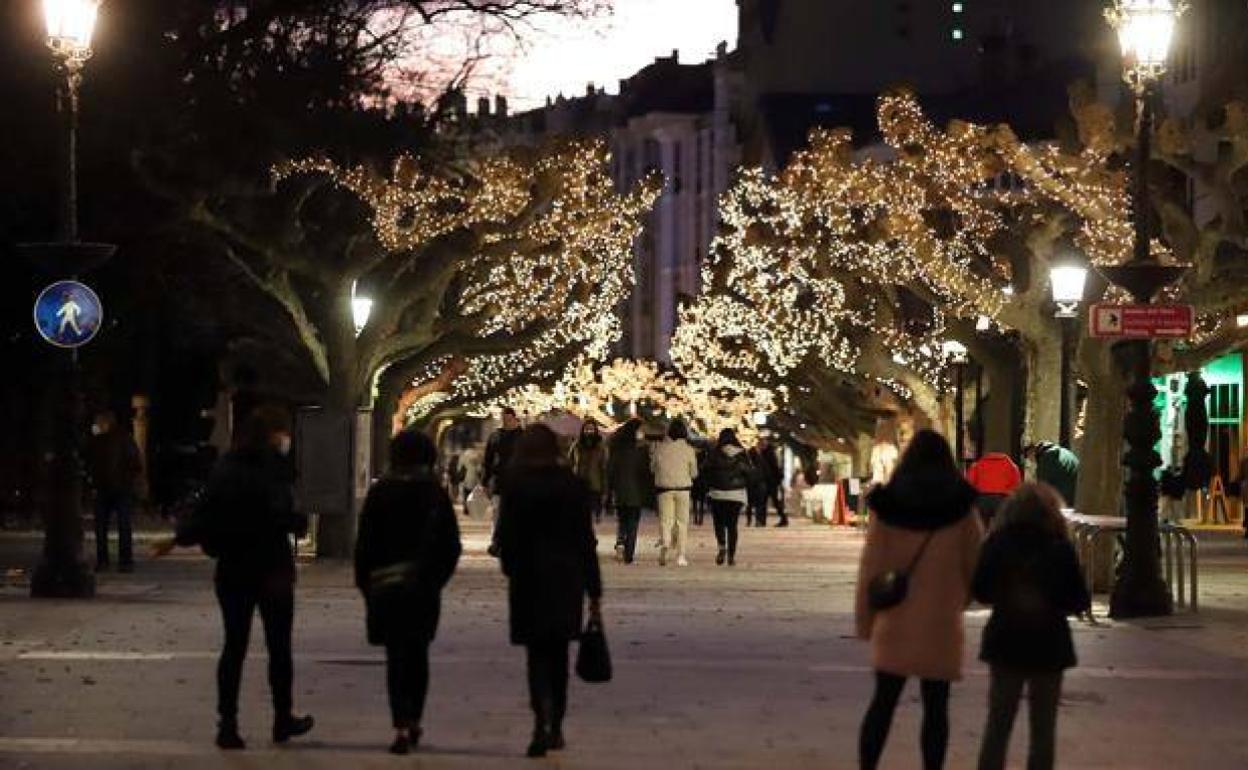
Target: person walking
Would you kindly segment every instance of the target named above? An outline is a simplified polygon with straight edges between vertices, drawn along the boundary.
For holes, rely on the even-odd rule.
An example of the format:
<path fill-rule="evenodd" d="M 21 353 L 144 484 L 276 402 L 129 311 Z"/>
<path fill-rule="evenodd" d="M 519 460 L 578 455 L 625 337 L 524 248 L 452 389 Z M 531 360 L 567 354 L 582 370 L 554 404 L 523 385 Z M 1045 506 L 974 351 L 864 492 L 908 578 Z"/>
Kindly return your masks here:
<path fill-rule="evenodd" d="M 702 474 L 707 487 L 718 548 L 716 565 L 734 565 L 738 542 L 738 525 L 741 512 L 749 502 L 748 487 L 752 470 L 747 453 L 740 443 L 734 431 L 730 429 L 723 429 L 719 435 L 716 445 L 709 451 Z"/>
<path fill-rule="evenodd" d="M 976 505 L 986 529 L 990 527 L 997 510 L 1003 501 L 1018 488 L 1022 481 L 1021 473 L 1018 467 L 1008 455 L 1001 453 L 986 453 L 971 465 L 967 474 L 968 481 L 976 490 L 978 494 Z"/>
<path fill-rule="evenodd" d="M 1062 500 L 1055 490 L 1044 484 L 1028 484 L 1020 487 L 1001 509 L 999 519 L 982 550 L 973 583 L 974 598 L 994 609 L 983 633 L 980 658 L 991 666 L 989 713 L 978 765 L 979 770 L 1004 770 L 1010 736 L 1024 686 L 1028 692 L 1030 736 L 1027 770 L 1051 770 L 1055 765 L 1056 721 L 1064 670 L 1075 666 L 1077 661 L 1067 616 L 1089 611 L 1091 601 L 1061 510 Z"/>
<path fill-rule="evenodd" d="M 393 754 L 406 754 L 418 745 L 421 735 L 421 723 L 429 682 L 429 647 L 436 634 L 441 610 L 441 591 L 452 576 L 461 554 L 459 530 L 451 498 L 435 477 L 437 447 L 427 435 L 407 429 L 392 438 L 389 449 L 389 472 L 369 490 L 361 514 L 354 562 L 355 584 L 365 597 L 368 643 L 385 647 L 387 689 L 395 738 L 389 749 Z"/>
<path fill-rule="evenodd" d="M 537 424 L 526 429 L 517 446 L 517 452 L 502 484 L 502 505 L 498 526 L 501 566 L 509 581 L 510 642 L 526 647 L 530 703 L 534 716 L 534 732 L 526 755 L 536 758 L 565 747 L 563 724 L 566 713 L 570 642 L 580 636 L 583 625 L 584 598 L 589 597 L 591 617 L 600 618 L 602 583 L 592 522 L 590 493 L 584 482 L 559 463 L 558 438 L 548 426 Z"/>
<path fill-rule="evenodd" d="M 756 454 L 759 470 L 761 474 L 764 495 L 763 499 L 764 513 L 769 502 L 775 507 L 778 518 L 776 527 L 785 527 L 789 526 L 788 518 L 782 495 L 783 473 L 776 447 L 771 442 L 767 435 L 760 435 L 756 445 Z"/>
<path fill-rule="evenodd" d="M 315 720 L 310 716 L 296 716 L 292 710 L 293 662 L 291 647 L 294 607 L 295 563 L 291 537 L 306 534 L 307 518 L 294 510 L 292 488 L 293 474 L 287 457 L 291 444 L 290 421 L 283 409 L 264 405 L 253 410 L 235 435 L 235 447 L 221 459 L 209 480 L 202 499 L 189 518 L 179 523 L 176 536 L 156 544 L 153 551 L 157 558 L 179 547 L 200 546 L 206 554 L 216 559 L 215 587 L 224 627 L 224 642 L 217 669 L 219 725 L 215 745 L 226 750 L 246 748 L 238 730 L 238 697 L 254 612 L 258 609 L 263 623 L 268 658 L 268 676 L 274 712 L 272 739 L 278 744 L 311 731 Z"/>
<path fill-rule="evenodd" d="M 666 438 L 654 447 L 651 462 L 657 494 L 657 503 L 661 528 L 660 565 L 666 565 L 670 553 L 675 553 L 677 565 L 683 567 L 689 564 L 686 553 L 691 502 L 691 490 L 698 473 L 696 452 L 688 441 L 688 430 L 684 421 L 677 417 L 669 425 Z"/>
<path fill-rule="evenodd" d="M 571 448 L 569 454 L 569 464 L 574 473 L 585 482 L 591 494 L 591 504 L 595 522 L 601 521 L 606 482 L 607 450 L 602 438 L 598 424 L 591 418 L 582 423 L 580 435 Z"/>
<path fill-rule="evenodd" d="M 501 411 L 502 426 L 490 435 L 484 452 L 482 483 L 491 496 L 494 526 L 487 552 L 494 557 L 498 557 L 497 522 L 500 508 L 499 487 L 503 474 L 509 466 L 517 443 L 523 431 L 516 412 L 512 407 L 506 407 Z"/>
<path fill-rule="evenodd" d="M 653 493 L 648 451 L 640 442 L 638 434 L 642 422 L 634 417 L 617 429 L 610 442 L 607 463 L 607 478 L 609 494 L 616 511 L 618 529 L 615 550 L 618 557 L 627 565 L 634 562 L 641 511 L 648 503 Z"/>
<path fill-rule="evenodd" d="M 1074 452 L 1057 444 L 1045 440 L 1028 446 L 1024 450 L 1024 457 L 1033 460 L 1035 464 L 1034 481 L 1050 485 L 1061 495 L 1066 506 L 1073 506 L 1076 500 L 1080 463 Z"/>
<path fill-rule="evenodd" d="M 132 572 L 134 568 L 133 550 L 132 517 L 142 475 L 142 462 L 140 452 L 134 438 L 120 426 L 114 411 L 103 411 L 96 416 L 92 426 L 92 435 L 87 450 L 88 470 L 95 493 L 94 520 L 96 540 L 96 571 L 104 571 L 110 565 L 109 542 L 110 522 L 116 520 L 118 539 L 118 569 L 122 572 Z"/>
<path fill-rule="evenodd" d="M 855 610 L 858 637 L 870 641 L 872 664 L 875 671 L 875 691 L 861 727 L 859 743 L 860 766 L 865 770 L 877 768 L 886 743 L 895 709 L 908 676 L 920 679 L 924 712 L 921 734 L 923 765 L 926 770 L 939 770 L 944 764 L 949 735 L 948 710 L 950 683 L 961 677 L 963 638 L 963 613 L 970 599 L 970 588 L 982 534 L 979 518 L 972 514 L 976 493 L 959 471 L 947 441 L 939 434 L 926 429 L 915 434 L 888 482 L 871 490 L 867 501 L 872 511 L 858 576 Z M 906 575 L 903 599 L 887 609 L 879 609 L 878 588 L 900 573 Z"/>

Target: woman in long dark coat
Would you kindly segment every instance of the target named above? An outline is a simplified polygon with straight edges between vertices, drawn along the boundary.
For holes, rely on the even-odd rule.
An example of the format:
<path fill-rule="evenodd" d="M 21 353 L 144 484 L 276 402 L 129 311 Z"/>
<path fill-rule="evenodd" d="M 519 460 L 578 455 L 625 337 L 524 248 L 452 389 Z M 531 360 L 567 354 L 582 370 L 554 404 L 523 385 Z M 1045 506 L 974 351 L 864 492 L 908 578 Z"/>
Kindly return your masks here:
<path fill-rule="evenodd" d="M 640 420 L 633 418 L 622 425 L 611 438 L 607 463 L 608 491 L 616 509 L 618 529 L 615 554 L 627 564 L 633 563 L 635 554 L 641 510 L 649 504 L 654 494 L 650 466 L 649 450 L 639 441 L 638 431 L 641 426 Z"/>
<path fill-rule="evenodd" d="M 584 600 L 588 594 L 591 615 L 599 615 L 602 586 L 592 522 L 591 494 L 584 482 L 558 464 L 559 450 L 556 436 L 548 427 L 540 424 L 527 428 L 519 440 L 513 461 L 503 481 L 498 532 L 502 568 L 509 581 L 510 635 L 513 644 L 526 646 L 530 700 L 535 719 L 533 738 L 527 753 L 534 758 L 564 747 L 562 724 L 566 713 L 570 642 L 579 637 L 582 629 Z"/>
<path fill-rule="evenodd" d="M 459 532 L 450 497 L 435 475 L 437 452 L 432 440 L 420 432 L 403 431 L 390 441 L 390 472 L 370 489 L 362 511 L 355 560 L 355 581 L 366 601 L 369 643 L 385 646 L 389 701 L 396 737 L 389 751 L 406 755 L 418 742 L 429 677 L 429 646 L 435 636 L 440 615 L 441 591 L 453 573 L 461 552 Z"/>

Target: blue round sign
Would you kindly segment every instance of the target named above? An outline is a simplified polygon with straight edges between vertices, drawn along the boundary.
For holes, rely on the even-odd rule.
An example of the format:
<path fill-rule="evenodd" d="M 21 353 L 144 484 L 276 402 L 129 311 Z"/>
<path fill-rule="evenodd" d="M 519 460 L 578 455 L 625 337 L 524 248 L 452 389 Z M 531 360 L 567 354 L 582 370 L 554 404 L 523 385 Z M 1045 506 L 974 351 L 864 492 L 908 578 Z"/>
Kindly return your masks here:
<path fill-rule="evenodd" d="M 85 344 L 94 338 L 103 324 L 103 309 L 99 298 L 91 288 L 77 281 L 59 281 L 45 288 L 38 297 L 34 306 L 34 322 L 39 333 L 50 344 L 64 348 L 75 348 Z"/>

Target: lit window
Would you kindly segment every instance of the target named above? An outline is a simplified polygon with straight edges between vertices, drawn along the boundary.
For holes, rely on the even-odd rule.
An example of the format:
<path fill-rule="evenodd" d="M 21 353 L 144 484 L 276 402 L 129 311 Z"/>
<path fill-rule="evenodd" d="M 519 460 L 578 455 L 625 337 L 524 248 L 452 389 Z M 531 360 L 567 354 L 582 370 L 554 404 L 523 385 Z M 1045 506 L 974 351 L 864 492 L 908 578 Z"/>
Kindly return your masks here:
<path fill-rule="evenodd" d="M 959 41 L 963 40 L 964 35 L 963 30 L 959 28 L 954 28 L 951 33 L 951 36 L 954 41 Z"/>
<path fill-rule="evenodd" d="M 964 4 L 960 2 L 953 2 L 952 5 L 952 12 L 956 14 L 957 13 L 962 13 L 964 10 Z"/>

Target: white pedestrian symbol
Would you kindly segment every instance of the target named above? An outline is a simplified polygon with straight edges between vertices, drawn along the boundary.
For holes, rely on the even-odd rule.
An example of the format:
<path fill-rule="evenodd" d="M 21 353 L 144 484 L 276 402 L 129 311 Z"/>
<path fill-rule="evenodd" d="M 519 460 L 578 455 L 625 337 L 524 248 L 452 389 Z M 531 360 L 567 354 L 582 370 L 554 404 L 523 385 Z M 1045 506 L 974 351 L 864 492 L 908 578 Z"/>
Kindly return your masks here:
<path fill-rule="evenodd" d="M 82 332 L 78 324 L 78 317 L 82 313 L 82 309 L 80 305 L 76 303 L 70 293 L 63 294 L 64 302 L 55 315 L 61 319 L 57 334 L 59 336 L 64 335 L 66 328 L 69 327 L 76 336 L 81 336 Z"/>

